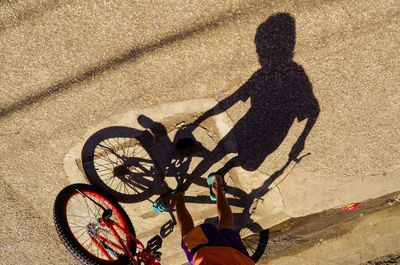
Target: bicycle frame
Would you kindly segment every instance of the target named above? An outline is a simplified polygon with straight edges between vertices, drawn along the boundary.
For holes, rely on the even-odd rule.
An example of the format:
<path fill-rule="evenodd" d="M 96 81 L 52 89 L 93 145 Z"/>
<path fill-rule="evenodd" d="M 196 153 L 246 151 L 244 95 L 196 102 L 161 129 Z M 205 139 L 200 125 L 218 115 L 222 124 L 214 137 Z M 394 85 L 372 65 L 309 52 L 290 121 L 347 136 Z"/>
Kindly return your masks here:
<path fill-rule="evenodd" d="M 121 245 L 119 246 L 114 243 L 103 237 L 99 237 L 99 240 L 104 244 L 106 244 L 115 248 L 122 252 L 130 258 L 134 265 L 140 265 L 138 260 L 143 261 L 145 265 L 161 265 L 152 254 L 146 252 L 144 246 L 138 239 L 112 220 L 106 220 L 103 218 L 101 218 L 101 224 L 107 227 L 112 233 L 119 243 Z M 134 241 L 141 250 L 134 255 L 133 255 L 126 244 L 123 241 L 115 229 L 115 228 L 124 233 L 126 237 Z M 93 242 L 107 258 L 107 259 L 112 260 L 111 256 L 103 246 L 103 245 L 99 243 L 97 239 L 96 239 L 89 233 L 90 238 Z"/>

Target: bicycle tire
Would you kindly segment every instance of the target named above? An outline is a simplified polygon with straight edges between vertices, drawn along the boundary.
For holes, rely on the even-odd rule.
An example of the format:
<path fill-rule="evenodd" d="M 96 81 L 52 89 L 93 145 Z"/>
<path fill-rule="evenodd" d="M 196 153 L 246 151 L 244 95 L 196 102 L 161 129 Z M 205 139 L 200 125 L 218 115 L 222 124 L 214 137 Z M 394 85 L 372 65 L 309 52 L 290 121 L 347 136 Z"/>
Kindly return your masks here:
<path fill-rule="evenodd" d="M 260 259 L 265 251 L 268 242 L 269 234 L 269 230 L 267 229 L 260 232 L 250 236 L 243 238 L 242 241 L 251 258 L 254 262 L 255 263 L 260 260 Z"/>
<path fill-rule="evenodd" d="M 90 247 L 91 239 L 87 236 L 88 240 L 83 241 L 91 224 L 87 220 L 91 219 L 91 223 L 102 215 L 99 207 L 89 209 L 90 205 L 96 206 L 91 200 L 82 196 L 80 192 L 85 194 L 104 206 L 112 210 L 113 213 L 111 218 L 121 226 L 126 229 L 135 237 L 135 231 L 130 219 L 122 207 L 110 195 L 95 187 L 85 184 L 73 184 L 64 188 L 58 195 L 55 201 L 53 211 L 53 215 L 56 231 L 64 245 L 74 257 L 83 264 L 90 265 L 124 265 L 131 264 L 129 257 L 119 253 L 120 255 L 115 257 L 115 260 L 111 261 L 107 260 L 99 250 L 95 251 L 95 248 Z M 136 243 L 122 234 L 119 235 L 124 239 L 132 254 L 136 254 Z M 88 215 L 76 215 L 71 213 L 82 214 L 76 207 L 80 207 L 79 203 L 88 209 Z M 111 234 L 104 227 L 100 227 L 95 236 L 102 234 L 103 236 L 107 237 L 106 233 Z M 79 222 L 82 222 L 82 226 L 79 226 Z M 85 244 L 89 241 L 89 245 Z M 81 236 L 77 237 L 78 233 Z M 79 202 L 74 205 L 75 202 Z"/>
<path fill-rule="evenodd" d="M 141 131 L 133 128 L 118 126 L 104 128 L 98 131 L 88 138 L 83 147 L 81 155 L 82 159 L 82 166 L 86 177 L 90 184 L 100 188 L 111 194 L 114 198 L 120 202 L 131 203 L 142 201 L 154 195 L 154 186 L 158 185 L 156 182 L 160 179 L 159 170 L 151 155 L 149 144 L 152 140 L 152 135 L 146 131 Z M 122 158 L 127 158 L 124 162 Z"/>

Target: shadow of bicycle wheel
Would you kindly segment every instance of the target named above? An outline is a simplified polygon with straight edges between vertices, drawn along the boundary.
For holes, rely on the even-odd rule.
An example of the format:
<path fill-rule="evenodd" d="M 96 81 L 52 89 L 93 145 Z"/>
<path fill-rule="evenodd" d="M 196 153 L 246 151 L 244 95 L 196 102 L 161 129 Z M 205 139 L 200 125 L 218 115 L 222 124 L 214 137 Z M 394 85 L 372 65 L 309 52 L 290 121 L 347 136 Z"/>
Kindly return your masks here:
<path fill-rule="evenodd" d="M 108 192 L 116 199 L 121 202 L 133 203 L 148 199 L 155 194 L 160 194 L 165 190 L 163 179 L 162 171 L 159 170 L 158 166 L 151 153 L 150 148 L 154 141 L 154 136 L 146 130 L 140 130 L 132 128 L 119 126 L 115 126 L 102 129 L 90 136 L 84 145 L 81 153 L 83 170 L 89 183 L 102 189 Z"/>

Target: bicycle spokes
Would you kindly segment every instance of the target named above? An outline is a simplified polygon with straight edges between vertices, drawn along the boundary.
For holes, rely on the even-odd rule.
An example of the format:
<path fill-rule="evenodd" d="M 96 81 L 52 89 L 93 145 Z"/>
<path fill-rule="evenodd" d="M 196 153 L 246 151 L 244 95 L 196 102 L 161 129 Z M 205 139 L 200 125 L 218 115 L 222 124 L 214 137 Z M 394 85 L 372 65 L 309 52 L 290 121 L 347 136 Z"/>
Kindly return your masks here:
<path fill-rule="evenodd" d="M 112 190 L 124 195 L 131 195 L 140 194 L 147 191 L 151 188 L 154 178 L 157 174 L 154 163 L 152 159 L 144 147 L 134 138 L 126 138 L 114 137 L 101 141 L 94 150 L 93 160 L 88 163 L 93 163 L 94 169 L 99 179 Z M 89 165 L 84 164 L 84 167 Z"/>
<path fill-rule="evenodd" d="M 66 207 L 66 215 L 70 229 L 77 241 L 87 250 L 93 255 L 100 258 L 108 260 L 114 260 L 119 258 L 124 252 L 120 242 L 127 244 L 127 242 L 125 234 L 121 232 L 117 235 L 121 238 L 121 242 L 115 241 L 115 236 L 111 230 L 101 221 L 104 219 L 108 219 L 119 225 L 123 225 L 117 214 L 113 215 L 113 209 L 108 207 L 106 199 L 89 192 L 82 192 L 78 190 L 75 195 L 71 196 Z"/>

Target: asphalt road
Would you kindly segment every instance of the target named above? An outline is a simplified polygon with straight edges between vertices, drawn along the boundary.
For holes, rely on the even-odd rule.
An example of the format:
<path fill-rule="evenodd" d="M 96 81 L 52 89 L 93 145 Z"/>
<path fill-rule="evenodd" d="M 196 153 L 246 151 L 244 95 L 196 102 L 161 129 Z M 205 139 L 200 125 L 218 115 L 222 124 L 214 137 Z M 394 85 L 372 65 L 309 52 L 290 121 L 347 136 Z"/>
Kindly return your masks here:
<path fill-rule="evenodd" d="M 271 198 L 272 207 L 265 201 L 265 209 L 253 219 L 266 228 L 293 216 L 300 216 L 400 190 L 400 166 L 398 156 L 400 145 L 400 96 L 399 17 L 400 3 L 396 1 L 225 1 L 161 1 L 149 3 L 145 1 L 104 1 L 91 3 L 78 1 L 27 1 L 2 1 L 0 11 L 0 62 L 2 69 L 0 76 L 0 143 L 1 217 L 2 227 L 0 235 L 1 264 L 70 264 L 74 262 L 57 239 L 52 221 L 52 206 L 57 193 L 68 184 L 64 161 L 71 148 L 85 141 L 88 132 L 112 116 L 124 114 L 132 110 L 146 109 L 182 101 L 209 98 L 219 101 L 232 95 L 260 68 L 259 56 L 256 51 L 255 38 L 258 27 L 275 13 L 285 12 L 294 19 L 296 33 L 292 35 L 295 44 L 293 61 L 302 67 L 311 85 L 313 94 L 319 105 L 320 111 L 315 123 L 307 135 L 301 155 L 311 153 L 291 170 L 284 173 L 275 183 L 280 196 Z M 282 168 L 294 143 L 306 126 L 306 120 L 296 120 L 279 146 L 256 170 L 270 176 Z M 226 112 L 234 125 L 242 118 L 256 98 L 237 103 Z M 167 262 L 182 262 L 183 255 Z M 275 213 L 268 209 L 278 209 Z"/>

